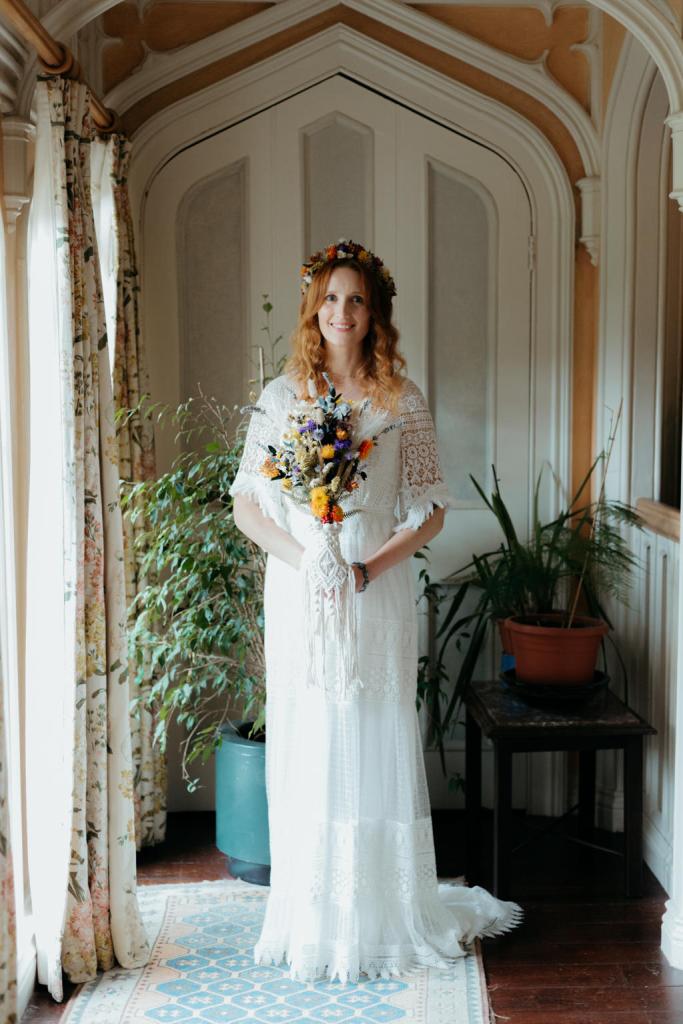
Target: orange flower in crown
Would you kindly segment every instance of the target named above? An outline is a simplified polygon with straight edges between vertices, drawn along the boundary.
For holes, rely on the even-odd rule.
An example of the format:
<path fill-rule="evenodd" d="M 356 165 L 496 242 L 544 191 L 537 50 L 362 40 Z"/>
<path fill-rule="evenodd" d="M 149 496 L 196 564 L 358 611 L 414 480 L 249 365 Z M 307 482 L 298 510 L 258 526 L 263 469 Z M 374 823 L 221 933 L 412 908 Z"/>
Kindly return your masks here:
<path fill-rule="evenodd" d="M 336 244 L 332 244 L 316 252 L 302 266 L 300 272 L 302 293 L 305 293 L 312 280 L 313 276 L 328 263 L 348 259 L 356 260 L 377 277 L 380 286 L 390 298 L 396 295 L 396 287 L 388 268 L 384 266 L 383 261 L 361 244 L 342 238 Z"/>
<path fill-rule="evenodd" d="M 367 459 L 373 446 L 373 442 L 368 439 L 362 441 L 359 447 L 358 451 L 358 455 L 361 460 Z"/>

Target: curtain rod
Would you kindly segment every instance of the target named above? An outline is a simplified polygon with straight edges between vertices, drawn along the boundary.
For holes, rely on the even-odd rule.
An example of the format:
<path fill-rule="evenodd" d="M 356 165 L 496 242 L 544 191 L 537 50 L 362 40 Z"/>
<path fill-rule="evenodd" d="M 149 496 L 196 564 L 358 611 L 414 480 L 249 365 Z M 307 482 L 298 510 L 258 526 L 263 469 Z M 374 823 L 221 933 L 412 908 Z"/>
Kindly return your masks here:
<path fill-rule="evenodd" d="M 36 49 L 41 65 L 46 72 L 57 75 L 62 75 L 84 82 L 80 67 L 68 47 L 54 39 L 47 31 L 39 20 L 21 0 L 0 0 L 0 10 L 24 39 Z M 102 132 L 113 131 L 117 120 L 115 112 L 105 107 L 91 91 L 90 96 L 90 109 L 94 124 Z"/>

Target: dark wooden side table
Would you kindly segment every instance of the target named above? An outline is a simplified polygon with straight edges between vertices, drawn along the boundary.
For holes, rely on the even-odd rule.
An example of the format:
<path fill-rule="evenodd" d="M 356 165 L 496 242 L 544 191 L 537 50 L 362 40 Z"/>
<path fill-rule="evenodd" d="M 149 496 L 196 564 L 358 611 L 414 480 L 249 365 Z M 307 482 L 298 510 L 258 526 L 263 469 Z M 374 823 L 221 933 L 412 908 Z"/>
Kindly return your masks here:
<path fill-rule="evenodd" d="M 512 754 L 520 752 L 579 751 L 579 834 L 585 838 L 594 827 L 595 810 L 596 752 L 603 749 L 622 749 L 624 753 L 624 838 L 625 892 L 629 897 L 640 894 L 642 870 L 643 737 L 657 731 L 609 690 L 598 691 L 584 703 L 542 705 L 522 700 L 500 681 L 471 682 L 466 698 L 466 796 L 468 881 L 475 881 L 479 863 L 481 794 L 481 733 L 492 741 L 494 758 L 494 849 L 493 892 L 500 898 L 508 898 L 510 885 L 512 786 Z"/>

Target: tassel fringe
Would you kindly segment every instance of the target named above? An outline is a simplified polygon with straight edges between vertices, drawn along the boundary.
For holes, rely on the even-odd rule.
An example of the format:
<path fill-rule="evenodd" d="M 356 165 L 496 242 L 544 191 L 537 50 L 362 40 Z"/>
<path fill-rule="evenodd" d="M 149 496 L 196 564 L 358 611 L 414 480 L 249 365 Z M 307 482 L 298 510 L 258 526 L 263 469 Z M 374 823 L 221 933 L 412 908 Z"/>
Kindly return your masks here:
<path fill-rule="evenodd" d="M 520 925 L 524 919 L 524 913 L 521 907 L 513 903 L 507 913 L 493 922 L 485 929 L 480 932 L 480 937 L 495 937 L 508 932 Z"/>
<path fill-rule="evenodd" d="M 331 524 L 323 524 L 317 527 L 321 531 L 303 563 L 303 613 L 307 628 L 304 674 L 306 686 L 310 688 L 321 688 L 331 697 L 342 701 L 356 696 L 363 684 L 359 674 L 357 625 L 355 597 L 355 578 L 352 566 L 346 564 L 341 557 L 338 533 L 330 529 Z M 327 656 L 331 651 L 333 658 L 334 672 L 328 663 Z"/>
<path fill-rule="evenodd" d="M 285 947 L 275 949 L 271 947 L 258 952 L 254 950 L 254 964 L 258 966 L 288 966 L 290 979 L 304 983 L 331 982 L 337 980 L 342 984 L 357 984 L 361 982 L 406 977 L 426 968 L 451 969 L 467 952 L 461 949 L 455 956 L 441 955 L 432 952 L 421 955 L 417 952 L 394 958 L 383 958 L 378 961 L 369 960 L 362 963 L 358 970 L 345 963 L 326 958 L 324 954 L 318 959 L 301 962 L 292 958 Z"/>

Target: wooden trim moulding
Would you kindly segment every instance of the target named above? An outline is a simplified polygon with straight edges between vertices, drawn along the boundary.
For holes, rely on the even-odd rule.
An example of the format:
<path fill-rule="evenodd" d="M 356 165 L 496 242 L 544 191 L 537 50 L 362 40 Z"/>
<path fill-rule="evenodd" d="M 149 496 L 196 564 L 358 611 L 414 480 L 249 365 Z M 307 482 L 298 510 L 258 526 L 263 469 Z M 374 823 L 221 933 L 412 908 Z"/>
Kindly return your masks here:
<path fill-rule="evenodd" d="M 646 528 L 655 533 L 680 542 L 680 510 L 676 508 L 651 499 L 643 498 L 637 498 L 635 504 L 636 509 L 645 521 Z"/>

